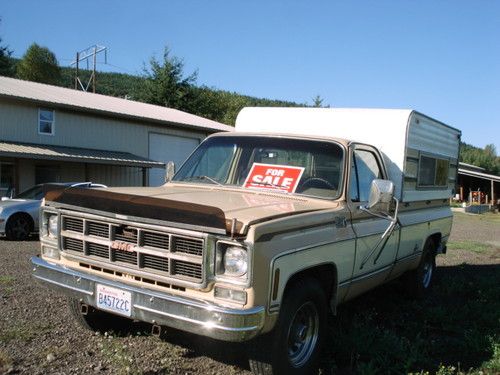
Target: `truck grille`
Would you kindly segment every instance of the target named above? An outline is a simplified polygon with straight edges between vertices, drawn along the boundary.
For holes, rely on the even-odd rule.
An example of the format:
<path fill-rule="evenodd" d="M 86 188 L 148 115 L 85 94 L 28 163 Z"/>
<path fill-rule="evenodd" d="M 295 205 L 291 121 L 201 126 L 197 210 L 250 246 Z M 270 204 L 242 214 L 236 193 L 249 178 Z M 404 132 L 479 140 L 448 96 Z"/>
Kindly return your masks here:
<path fill-rule="evenodd" d="M 155 231 L 134 224 L 130 225 L 126 224 L 110 223 L 103 221 L 78 217 L 63 215 L 62 220 L 61 242 L 62 250 L 71 255 L 92 259 L 122 268 L 130 268 L 134 270 L 146 271 L 162 279 L 177 279 L 189 283 L 200 284 L 204 282 L 203 261 L 206 249 L 205 239 L 201 238 L 191 237 L 175 233 Z"/>

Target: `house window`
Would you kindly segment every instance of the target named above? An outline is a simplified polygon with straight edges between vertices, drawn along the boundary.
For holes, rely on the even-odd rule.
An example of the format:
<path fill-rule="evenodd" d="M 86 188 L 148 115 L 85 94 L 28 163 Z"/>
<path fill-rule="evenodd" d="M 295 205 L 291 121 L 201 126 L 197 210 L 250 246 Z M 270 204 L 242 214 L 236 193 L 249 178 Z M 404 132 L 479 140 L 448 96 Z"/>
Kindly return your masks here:
<path fill-rule="evenodd" d="M 449 167 L 449 160 L 437 158 L 430 156 L 424 155 L 420 155 L 419 169 L 418 178 L 418 187 L 447 187 L 448 183 Z"/>
<path fill-rule="evenodd" d="M 54 135 L 55 131 L 55 115 L 54 110 L 44 109 L 39 109 L 39 113 L 38 130 L 39 134 L 48 135 Z"/>

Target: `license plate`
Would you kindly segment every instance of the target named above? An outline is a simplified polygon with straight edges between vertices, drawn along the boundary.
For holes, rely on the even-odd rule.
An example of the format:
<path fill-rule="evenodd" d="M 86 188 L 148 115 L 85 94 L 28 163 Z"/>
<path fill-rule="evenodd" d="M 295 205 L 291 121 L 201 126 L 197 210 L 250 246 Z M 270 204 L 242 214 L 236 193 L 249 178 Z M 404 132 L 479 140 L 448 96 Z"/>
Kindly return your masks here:
<path fill-rule="evenodd" d="M 96 286 L 96 296 L 97 308 L 105 310 L 130 317 L 132 308 L 131 301 L 131 293 L 126 291 L 111 287 L 98 284 Z"/>

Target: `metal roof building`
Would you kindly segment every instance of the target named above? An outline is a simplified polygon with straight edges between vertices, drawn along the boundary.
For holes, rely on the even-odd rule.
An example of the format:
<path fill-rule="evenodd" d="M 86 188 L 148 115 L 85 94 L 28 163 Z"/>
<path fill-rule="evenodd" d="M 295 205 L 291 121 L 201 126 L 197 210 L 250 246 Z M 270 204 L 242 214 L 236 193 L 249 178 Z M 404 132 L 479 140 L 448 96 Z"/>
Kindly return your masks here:
<path fill-rule="evenodd" d="M 0 195 L 14 188 L 19 192 L 37 183 L 63 181 L 94 181 L 112 186 L 129 185 L 159 185 L 163 180 L 165 162 L 172 160 L 178 164 L 182 162 L 203 138 L 212 133 L 222 131 L 233 131 L 232 127 L 178 110 L 134 101 L 5 77 L 0 77 Z"/>

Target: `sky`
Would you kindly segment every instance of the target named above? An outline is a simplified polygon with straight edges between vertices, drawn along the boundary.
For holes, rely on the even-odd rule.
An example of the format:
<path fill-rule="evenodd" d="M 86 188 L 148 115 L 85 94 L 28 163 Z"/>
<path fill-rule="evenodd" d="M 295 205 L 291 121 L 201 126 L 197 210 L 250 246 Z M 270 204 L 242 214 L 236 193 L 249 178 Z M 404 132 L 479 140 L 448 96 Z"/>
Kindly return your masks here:
<path fill-rule="evenodd" d="M 0 0 L 0 35 L 3 45 L 8 45 L 15 57 L 21 57 L 32 42 L 47 47 L 55 53 L 61 66 L 69 65 L 79 51 L 96 44 L 108 47 L 107 64 L 99 57 L 98 70 L 141 75 L 151 57 L 161 58 L 165 47 L 170 48 L 172 55 L 184 59 L 186 75 L 198 71 L 197 84 L 258 97 L 312 104 L 314 96 L 320 95 L 324 104 L 333 107 L 406 108 L 415 109 L 462 131 L 462 140 L 479 148 L 493 143 L 500 155 L 500 1 L 494 0 L 333 0 L 327 1 L 307 0 L 156 0 L 87 0 L 83 2 L 64 0 Z"/>

